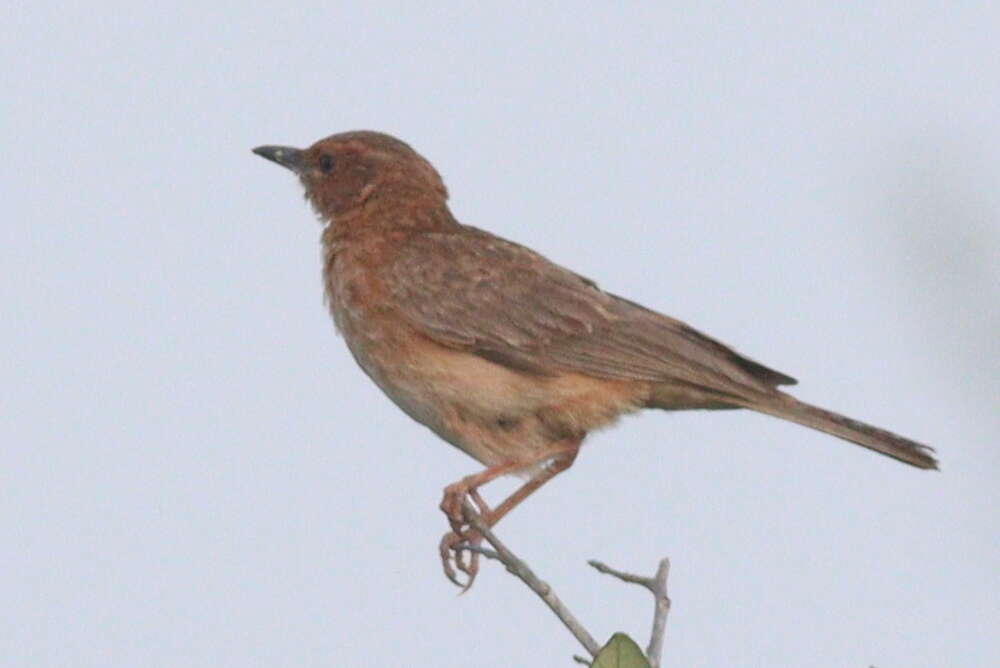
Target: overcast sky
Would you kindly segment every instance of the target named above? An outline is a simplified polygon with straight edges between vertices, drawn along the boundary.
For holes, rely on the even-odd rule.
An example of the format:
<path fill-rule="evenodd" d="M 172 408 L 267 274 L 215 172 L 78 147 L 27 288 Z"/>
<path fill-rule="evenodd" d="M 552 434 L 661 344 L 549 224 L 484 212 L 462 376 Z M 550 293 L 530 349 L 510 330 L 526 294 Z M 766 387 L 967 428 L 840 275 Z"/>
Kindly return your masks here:
<path fill-rule="evenodd" d="M 586 558 L 649 574 L 663 555 L 673 560 L 665 666 L 975 667 L 1000 665 L 1000 171 L 1000 11 L 991 3 L 833 3 L 823 11 L 774 3 L 672 3 L 670 10 L 580 3 L 571 11 L 505 3 L 502 8 L 326 2 L 291 9 L 284 3 L 39 3 L 4 9 L 0 39 L 5 75 L 0 143 L 3 379 L 0 389 L 0 663 L 11 666 L 566 666 L 579 648 L 543 605 L 496 564 L 487 563 L 474 589 L 461 598 L 441 574 L 435 547 L 447 524 L 437 508 L 442 487 L 480 466 L 402 414 L 356 367 L 321 303 L 317 225 L 293 176 L 249 153 L 259 143 L 305 145 L 334 132 L 365 128 L 391 132 L 410 143 L 442 171 L 457 218 L 535 248 L 615 292 L 677 317 L 800 380 L 797 396 L 930 443 L 938 449 L 943 472 L 921 472 L 821 434 L 751 413 L 646 413 L 590 438 L 576 465 L 501 523 L 499 534 L 551 584 L 599 640 L 623 629 L 644 644 L 652 606 L 645 593 L 591 572 Z M 485 493 L 496 500 L 515 483 L 506 480 Z"/>

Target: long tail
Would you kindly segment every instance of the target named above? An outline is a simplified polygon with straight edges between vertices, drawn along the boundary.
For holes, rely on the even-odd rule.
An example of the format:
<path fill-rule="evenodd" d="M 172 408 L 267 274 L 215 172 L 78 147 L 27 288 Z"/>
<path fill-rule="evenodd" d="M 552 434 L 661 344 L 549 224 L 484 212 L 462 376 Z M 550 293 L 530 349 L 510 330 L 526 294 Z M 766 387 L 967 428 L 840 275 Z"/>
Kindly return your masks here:
<path fill-rule="evenodd" d="M 779 399 L 745 405 L 745 407 L 822 431 L 870 449 L 916 467 L 924 469 L 938 469 L 938 463 L 933 455 L 934 449 L 888 431 L 797 400 L 790 396 L 781 394 Z"/>

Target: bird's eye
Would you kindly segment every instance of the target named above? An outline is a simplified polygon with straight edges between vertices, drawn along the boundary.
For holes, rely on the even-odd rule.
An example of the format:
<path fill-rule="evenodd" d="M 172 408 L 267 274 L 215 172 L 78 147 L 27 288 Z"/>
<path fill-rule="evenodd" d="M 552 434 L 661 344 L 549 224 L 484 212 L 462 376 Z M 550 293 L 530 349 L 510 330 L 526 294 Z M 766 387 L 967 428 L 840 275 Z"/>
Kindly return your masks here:
<path fill-rule="evenodd" d="M 334 159 L 332 155 L 326 154 L 322 154 L 319 158 L 318 163 L 319 169 L 324 173 L 329 173 L 333 170 L 334 164 Z"/>

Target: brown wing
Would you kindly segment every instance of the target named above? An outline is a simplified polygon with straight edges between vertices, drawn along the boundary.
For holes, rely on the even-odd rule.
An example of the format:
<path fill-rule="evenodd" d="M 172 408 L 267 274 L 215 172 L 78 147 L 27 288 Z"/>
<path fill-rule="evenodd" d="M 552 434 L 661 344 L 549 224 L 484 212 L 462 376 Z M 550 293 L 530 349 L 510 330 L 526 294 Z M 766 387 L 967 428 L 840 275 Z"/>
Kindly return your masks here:
<path fill-rule="evenodd" d="M 394 304 L 412 325 L 437 342 L 525 372 L 546 375 L 574 372 L 601 378 L 676 382 L 736 395 L 796 382 L 791 378 L 745 358 L 681 322 L 600 290 L 594 283 L 549 261 L 532 250 L 467 226 L 458 232 L 417 235 L 404 244 L 391 268 Z"/>

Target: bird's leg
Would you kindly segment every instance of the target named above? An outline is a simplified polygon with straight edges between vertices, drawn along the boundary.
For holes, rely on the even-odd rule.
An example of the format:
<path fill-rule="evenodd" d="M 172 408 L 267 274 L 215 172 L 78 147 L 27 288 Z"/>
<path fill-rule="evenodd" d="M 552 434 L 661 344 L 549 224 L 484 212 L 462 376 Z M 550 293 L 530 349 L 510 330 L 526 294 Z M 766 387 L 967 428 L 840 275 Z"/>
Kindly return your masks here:
<path fill-rule="evenodd" d="M 558 474 L 568 469 L 574 462 L 579 450 L 579 441 L 575 445 L 556 456 L 537 474 L 525 483 L 490 512 L 484 516 L 488 525 L 492 527 L 501 519 L 535 491 Z"/>
<path fill-rule="evenodd" d="M 465 586 L 457 579 L 455 571 L 451 567 L 450 563 L 453 559 L 458 570 L 468 574 L 478 572 L 479 553 L 471 550 L 464 550 L 465 545 L 476 547 L 482 542 L 482 536 L 477 532 L 460 527 L 460 529 L 449 532 L 442 539 L 439 548 L 446 576 L 454 583 L 466 590 L 471 583 L 471 578 Z M 485 518 L 489 516 L 492 511 L 476 489 L 469 489 L 468 495 L 475 505 L 479 514 Z M 465 562 L 464 553 L 469 553 L 469 562 Z M 456 549 L 461 544 L 462 548 Z"/>
<path fill-rule="evenodd" d="M 444 494 L 440 507 L 445 514 L 453 530 L 443 536 L 439 545 L 439 551 L 444 571 L 447 578 L 465 591 L 471 584 L 475 575 L 471 575 L 464 585 L 458 578 L 455 570 L 452 566 L 452 560 L 458 570 L 468 574 L 478 572 L 478 553 L 470 552 L 469 562 L 465 561 L 460 545 L 478 545 L 481 541 L 481 536 L 466 529 L 462 508 L 466 497 L 471 498 L 477 507 L 479 513 L 485 517 L 492 513 L 488 505 L 478 492 L 478 487 L 506 474 L 522 468 L 523 464 L 508 463 L 491 467 L 477 474 L 466 477 L 445 487 Z"/>
<path fill-rule="evenodd" d="M 466 496 L 472 499 L 487 524 L 493 526 L 516 506 L 551 479 L 571 466 L 576 457 L 582 438 L 554 453 L 550 452 L 535 461 L 513 465 L 502 465 L 490 468 L 446 487 L 441 507 L 448 518 L 453 530 L 442 538 L 439 548 L 444 571 L 449 580 L 467 591 L 472 584 L 478 571 L 479 553 L 471 552 L 468 563 L 464 560 L 462 553 L 467 545 L 478 546 L 483 537 L 476 532 L 467 530 L 462 512 L 462 506 Z M 504 474 L 548 460 L 542 469 L 492 511 L 478 493 L 477 487 Z M 467 581 L 463 585 L 458 579 L 452 561 L 457 569 L 467 575 Z"/>
<path fill-rule="evenodd" d="M 481 486 L 501 476 L 531 465 L 511 462 L 490 467 L 476 474 L 464 477 L 459 481 L 445 487 L 440 507 L 448 519 L 454 532 L 460 534 L 465 523 L 462 511 L 462 507 L 466 497 L 470 496 L 480 509 L 486 506 L 477 490 Z"/>

